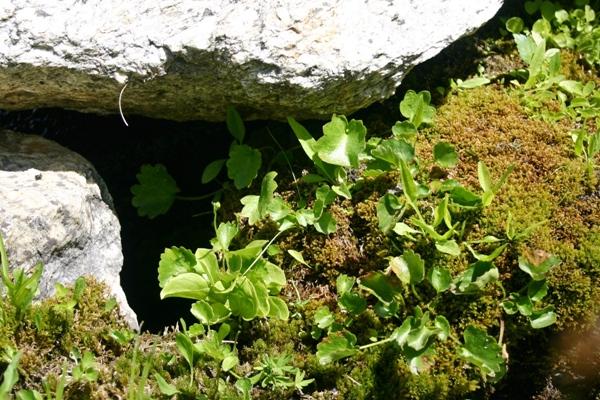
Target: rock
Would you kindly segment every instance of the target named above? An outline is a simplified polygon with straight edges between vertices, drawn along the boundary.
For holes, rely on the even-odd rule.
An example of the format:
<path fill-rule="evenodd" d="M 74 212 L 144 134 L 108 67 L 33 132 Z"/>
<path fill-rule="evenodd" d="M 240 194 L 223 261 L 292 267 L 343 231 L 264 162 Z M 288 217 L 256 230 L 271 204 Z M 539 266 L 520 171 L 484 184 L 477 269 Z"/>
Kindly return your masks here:
<path fill-rule="evenodd" d="M 0 102 L 0 108 L 15 110 L 38 107 L 59 107 L 90 112 L 117 113 L 119 93 L 125 82 L 130 82 L 123 94 L 123 113 L 179 120 L 223 120 L 227 104 L 235 105 L 246 119 L 283 119 L 289 115 L 299 118 L 329 118 L 333 112 L 347 114 L 391 96 L 407 72 L 415 65 L 432 57 L 458 38 L 473 31 L 493 16 L 502 4 L 502 0 L 316 0 L 309 3 L 286 0 L 174 0 L 157 2 L 153 0 L 126 1 L 118 0 L 3 0 L 0 5 Z"/>
<path fill-rule="evenodd" d="M 85 275 L 93 276 L 107 284 L 110 292 L 119 302 L 121 313 L 132 327 L 138 329 L 137 317 L 128 304 L 120 282 L 119 274 L 123 263 L 120 236 L 120 225 L 112 205 L 112 200 L 102 180 L 89 162 L 77 154 L 53 142 L 38 136 L 20 134 L 0 129 L 0 231 L 4 238 L 11 268 L 23 267 L 30 271 L 39 260 L 43 262 L 44 268 L 40 286 L 40 297 L 48 297 L 53 293 L 56 282 L 67 284 L 72 283 L 79 277 Z"/>

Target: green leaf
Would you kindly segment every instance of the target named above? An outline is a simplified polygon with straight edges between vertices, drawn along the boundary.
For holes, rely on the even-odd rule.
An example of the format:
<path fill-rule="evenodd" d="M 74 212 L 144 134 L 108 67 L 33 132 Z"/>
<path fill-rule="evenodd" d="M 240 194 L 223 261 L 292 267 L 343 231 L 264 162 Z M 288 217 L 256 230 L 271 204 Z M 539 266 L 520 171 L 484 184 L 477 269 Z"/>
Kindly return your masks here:
<path fill-rule="evenodd" d="M 583 96 L 583 84 L 579 81 L 569 80 L 565 80 L 558 83 L 559 87 L 567 92 L 572 95 Z"/>
<path fill-rule="evenodd" d="M 390 193 L 386 193 L 385 195 L 380 198 L 378 202 L 376 207 L 379 227 L 384 233 L 388 233 L 394 226 L 396 222 L 396 214 L 402 207 L 398 197 Z"/>
<path fill-rule="evenodd" d="M 258 208 L 259 196 L 255 195 L 248 195 L 243 197 L 240 201 L 243 206 L 242 210 L 240 213 L 241 216 L 248 219 L 248 224 L 252 226 L 262 219 L 261 218 Z"/>
<path fill-rule="evenodd" d="M 359 351 L 355 345 L 356 339 L 352 334 L 337 332 L 330 335 L 317 345 L 317 351 L 316 355 L 318 360 L 321 365 L 326 365 L 341 359 L 352 356 Z"/>
<path fill-rule="evenodd" d="M 205 299 L 209 292 L 209 285 L 206 279 L 197 273 L 188 272 L 190 273 L 183 273 L 170 278 L 165 283 L 163 288 L 160 293 L 161 299 L 172 297 L 178 297 L 199 300 Z"/>
<path fill-rule="evenodd" d="M 515 302 L 510 300 L 505 300 L 507 301 L 503 301 L 501 304 L 505 312 L 509 315 L 513 315 L 517 313 L 518 311 L 518 309 Z"/>
<path fill-rule="evenodd" d="M 444 168 L 449 168 L 453 167 L 457 164 L 458 160 L 458 155 L 454 149 L 452 145 L 446 142 L 438 142 L 434 147 L 433 151 L 434 157 L 435 162 L 439 165 Z"/>
<path fill-rule="evenodd" d="M 429 91 L 422 91 L 418 93 L 412 90 L 408 90 L 400 104 L 400 108 L 401 114 L 412 122 L 417 129 L 423 124 L 432 124 L 435 113 L 435 108 L 429 105 L 431 98 Z"/>
<path fill-rule="evenodd" d="M 318 328 L 322 329 L 326 329 L 330 327 L 335 321 L 334 317 L 327 306 L 322 306 L 314 313 L 314 321 Z"/>
<path fill-rule="evenodd" d="M 481 161 L 479 161 L 478 164 L 478 174 L 479 182 L 481 187 L 484 192 L 493 192 L 493 185 L 491 179 L 489 170 L 485 164 Z"/>
<path fill-rule="evenodd" d="M 202 324 L 209 325 L 213 325 L 224 321 L 230 316 L 231 312 L 222 304 L 217 302 L 211 304 L 203 300 L 199 300 L 191 306 L 191 312 Z"/>
<path fill-rule="evenodd" d="M 463 335 L 464 339 L 464 344 L 459 351 L 459 355 L 467 361 L 479 368 L 483 376 L 492 378 L 493 381 L 498 381 L 505 375 L 506 371 L 505 361 L 502 357 L 502 350 L 500 345 L 495 341 L 493 337 L 489 336 L 486 332 L 472 326 L 468 326 L 465 330 Z"/>
<path fill-rule="evenodd" d="M 323 212 L 322 216 L 315 222 L 314 226 L 316 230 L 320 233 L 325 234 L 330 234 L 336 232 L 337 223 L 335 219 L 331 213 L 327 212 Z"/>
<path fill-rule="evenodd" d="M 340 306 L 345 309 L 352 314 L 356 315 L 360 314 L 367 309 L 367 304 L 366 300 L 356 293 L 350 292 L 344 292 L 338 299 Z"/>
<path fill-rule="evenodd" d="M 305 128 L 292 117 L 288 117 L 287 120 L 294 133 L 298 139 L 302 147 L 309 159 L 313 160 L 317 152 L 316 140 L 312 136 Z"/>
<path fill-rule="evenodd" d="M 195 349 L 194 345 L 189 337 L 183 333 L 177 331 L 176 336 L 176 345 L 179 352 L 187 362 L 190 369 L 194 367 L 195 361 Z"/>
<path fill-rule="evenodd" d="M 489 262 L 493 261 L 496 258 L 502 253 L 507 246 L 507 244 L 504 244 L 496 248 L 491 254 L 487 255 L 476 252 L 471 246 L 467 244 L 467 247 L 472 254 L 478 261 Z"/>
<path fill-rule="evenodd" d="M 20 390 L 17 394 L 17 400 L 44 400 L 44 398 L 38 391 L 34 390 Z M 0 396 L 2 395 L 0 391 Z"/>
<path fill-rule="evenodd" d="M 197 263 L 195 270 L 200 273 L 206 275 L 210 282 L 214 284 L 221 279 L 221 272 L 219 268 L 217 257 L 213 251 L 209 249 L 198 248 L 196 251 L 195 256 Z"/>
<path fill-rule="evenodd" d="M 435 334 L 435 330 L 429 327 L 429 313 L 427 312 L 420 318 L 415 318 L 412 320 L 411 329 L 406 339 L 406 344 L 414 350 L 416 351 L 420 351 L 424 349 L 428 346 L 430 337 Z"/>
<path fill-rule="evenodd" d="M 416 241 L 415 237 L 411 235 L 414 234 L 420 233 L 419 231 L 414 229 L 408 225 L 402 222 L 399 222 L 394 225 L 393 231 L 400 236 L 402 236 L 408 238 L 409 240 Z"/>
<path fill-rule="evenodd" d="M 174 179 L 169 174 L 163 165 L 159 164 L 155 165 L 143 165 L 136 177 L 139 183 L 131 187 L 131 192 L 133 195 L 132 204 L 137 210 L 139 216 L 146 216 L 151 219 L 168 211 L 172 205 L 179 190 Z"/>
<path fill-rule="evenodd" d="M 238 365 L 239 361 L 238 357 L 234 355 L 228 355 L 223 359 L 221 363 L 221 367 L 223 371 L 228 371 L 230 370 L 237 365 Z"/>
<path fill-rule="evenodd" d="M 540 281 L 545 279 L 546 275 L 552 267 L 556 266 L 562 262 L 558 258 L 554 256 L 550 256 L 538 264 L 535 264 L 528 260 L 526 257 L 520 256 L 518 260 L 519 266 L 520 269 L 530 275 L 532 279 L 536 281 Z"/>
<path fill-rule="evenodd" d="M 18 352 L 13 355 L 11 360 L 9 364 L 6 368 L 3 374 L 3 380 L 0 386 L 0 398 L 4 399 L 8 399 L 14 385 L 18 382 L 19 378 L 18 370 L 17 367 L 22 353 Z"/>
<path fill-rule="evenodd" d="M 241 117 L 234 107 L 230 106 L 227 108 L 226 123 L 227 127 L 230 133 L 240 144 L 243 143 L 245 135 L 245 127 L 243 121 Z"/>
<path fill-rule="evenodd" d="M 414 317 L 410 316 L 404 320 L 400 327 L 395 329 L 390 336 L 392 340 L 396 341 L 399 347 L 403 347 L 406 343 L 409 334 L 411 330 L 412 322 L 413 324 Z"/>
<path fill-rule="evenodd" d="M 193 253 L 189 250 L 183 247 L 172 247 L 166 250 L 161 254 L 158 271 L 159 286 L 163 288 L 166 281 L 170 278 L 183 273 L 189 272 L 193 272 L 197 261 Z"/>
<path fill-rule="evenodd" d="M 292 257 L 293 258 L 300 263 L 308 267 L 310 267 L 310 266 L 304 259 L 302 252 L 296 251 L 297 250 L 288 249 L 287 251 Z"/>
<path fill-rule="evenodd" d="M 444 240 L 440 241 L 436 241 L 435 246 L 437 250 L 443 253 L 448 254 L 454 256 L 459 256 L 461 252 L 460 248 L 456 241 L 454 240 Z"/>
<path fill-rule="evenodd" d="M 452 279 L 450 273 L 447 268 L 445 268 L 438 266 L 434 266 L 430 271 L 428 275 L 428 279 L 438 294 L 446 290 L 450 287 L 451 279 Z"/>
<path fill-rule="evenodd" d="M 289 311 L 286 303 L 281 299 L 277 297 L 271 296 L 268 298 L 269 304 L 269 312 L 268 316 L 272 318 L 283 320 L 287 320 L 289 317 Z"/>
<path fill-rule="evenodd" d="M 463 293 L 475 293 L 483 289 L 486 285 L 499 279 L 499 270 L 490 262 L 486 262 L 478 261 L 473 264 L 457 278 L 458 290 Z"/>
<path fill-rule="evenodd" d="M 407 250 L 401 256 L 392 258 L 389 264 L 390 268 L 403 283 L 412 285 L 419 283 L 424 279 L 425 271 L 424 262 L 418 253 L 416 253 L 411 250 Z"/>
<path fill-rule="evenodd" d="M 371 155 L 376 158 L 382 160 L 391 164 L 398 168 L 399 168 L 401 159 L 406 162 L 410 162 L 414 159 L 415 151 L 413 146 L 403 140 L 391 139 L 382 140 L 378 146 L 371 151 Z"/>
<path fill-rule="evenodd" d="M 541 329 L 551 325 L 555 323 L 557 319 L 557 315 L 554 311 L 554 306 L 549 306 L 541 310 L 533 312 L 530 318 L 530 323 L 532 328 L 537 329 Z"/>
<path fill-rule="evenodd" d="M 437 334 L 436 334 L 438 338 L 439 339 L 443 341 L 447 339 L 449 337 L 450 333 L 450 325 L 447 319 L 442 315 L 438 315 L 435 319 L 434 322 L 434 326 L 435 326 L 437 330 Z"/>
<path fill-rule="evenodd" d="M 412 122 L 408 121 L 403 121 L 401 122 L 396 122 L 392 129 L 392 133 L 397 139 L 401 139 L 406 141 L 410 143 L 414 141 L 417 131 L 416 127 Z"/>
<path fill-rule="evenodd" d="M 228 171 L 228 177 L 234 180 L 234 185 L 238 190 L 249 186 L 256 177 L 261 166 L 262 162 L 261 154 L 258 150 L 246 145 L 233 144 L 230 149 L 229 154 L 229 158 L 226 163 Z"/>
<path fill-rule="evenodd" d="M 521 315 L 528 316 L 532 314 L 533 310 L 533 304 L 532 304 L 530 299 L 526 296 L 516 296 L 514 299 L 515 304 L 517 308 L 517 309 Z"/>
<path fill-rule="evenodd" d="M 459 89 L 471 89 L 489 84 L 491 82 L 489 78 L 483 77 L 473 77 L 475 78 L 468 79 L 464 81 L 463 81 L 459 79 L 457 81 L 456 87 Z"/>
<path fill-rule="evenodd" d="M 434 216 L 433 227 L 437 227 L 442 221 L 446 222 L 447 227 L 452 227 L 451 216 L 448 210 L 448 204 L 449 198 L 447 194 L 442 201 L 438 204 L 434 210 Z"/>
<path fill-rule="evenodd" d="M 479 206 L 482 204 L 482 200 L 480 196 L 478 196 L 470 191 L 461 186 L 455 186 L 450 192 L 450 197 L 453 202 L 458 205 L 462 207 L 469 208 L 474 208 Z"/>
<path fill-rule="evenodd" d="M 363 152 L 366 146 L 365 138 L 366 134 L 366 128 L 361 121 L 351 120 L 349 123 L 344 116 L 338 116 L 334 114 L 331 121 L 323 126 L 323 131 L 324 135 L 316 142 L 316 148 L 320 159 L 327 163 L 344 167 L 351 167 L 358 168 L 359 164 L 358 159 L 359 155 Z"/>
<path fill-rule="evenodd" d="M 527 64 L 529 64 L 532 58 L 536 48 L 536 44 L 532 37 L 522 34 L 514 34 L 513 36 L 515 40 L 519 54 L 522 60 Z"/>
<path fill-rule="evenodd" d="M 277 187 L 277 183 L 275 181 L 275 177 L 277 176 L 277 172 L 269 171 L 263 178 L 261 185 L 261 190 L 257 208 L 258 208 L 258 212 L 261 218 L 266 217 L 269 207 L 273 201 L 273 196 L 275 191 Z"/>
<path fill-rule="evenodd" d="M 413 209 L 418 213 L 417 203 L 418 195 L 417 186 L 415 180 L 414 180 L 410 170 L 404 161 L 400 160 L 401 175 L 401 179 L 403 191 L 407 200 Z"/>
<path fill-rule="evenodd" d="M 259 311 L 259 301 L 256 288 L 248 278 L 242 278 L 238 284 L 230 294 L 228 298 L 230 308 L 233 314 L 237 316 L 241 316 L 244 320 L 250 320 L 256 317 Z"/>
<path fill-rule="evenodd" d="M 533 280 L 529 282 L 527 289 L 527 294 L 531 301 L 535 302 L 539 301 L 545 297 L 548 291 L 548 285 L 546 280 L 541 280 L 537 281 Z"/>
<path fill-rule="evenodd" d="M 220 223 L 217 229 L 216 234 L 216 238 L 212 239 L 211 243 L 214 249 L 218 251 L 227 251 L 232 241 L 239 232 L 239 228 L 236 222 L 228 222 L 224 223 Z"/>
<path fill-rule="evenodd" d="M 176 394 L 180 393 L 174 385 L 167 383 L 165 379 L 158 373 L 154 372 L 154 376 L 158 386 L 161 393 L 168 396 L 173 396 Z"/>
<path fill-rule="evenodd" d="M 226 160 L 224 159 L 220 159 L 212 162 L 207 165 L 203 171 L 201 180 L 202 184 L 208 183 L 216 178 L 222 169 L 225 164 Z"/>
<path fill-rule="evenodd" d="M 355 277 L 351 277 L 345 274 L 340 274 L 336 280 L 336 289 L 338 296 L 340 296 L 348 292 L 352 289 L 356 282 L 356 278 Z"/>
<path fill-rule="evenodd" d="M 389 277 L 378 271 L 369 273 L 366 277 L 361 279 L 360 286 L 367 290 L 382 302 L 388 304 L 392 302 L 397 292 L 396 287 L 390 281 Z"/>
<path fill-rule="evenodd" d="M 505 26 L 507 31 L 511 32 L 512 33 L 520 33 L 524 28 L 524 23 L 522 19 L 518 17 L 512 17 L 507 20 Z"/>

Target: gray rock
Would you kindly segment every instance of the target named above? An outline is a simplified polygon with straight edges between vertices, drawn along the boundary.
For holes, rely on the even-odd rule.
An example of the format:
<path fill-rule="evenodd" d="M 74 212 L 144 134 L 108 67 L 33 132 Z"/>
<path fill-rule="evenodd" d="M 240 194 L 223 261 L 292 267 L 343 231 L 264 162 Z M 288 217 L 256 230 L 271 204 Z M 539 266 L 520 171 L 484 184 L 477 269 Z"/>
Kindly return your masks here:
<path fill-rule="evenodd" d="M 493 16 L 502 4 L 502 0 L 320 0 L 308 2 L 285 0 L 131 0 L 3 0 L 0 5 L 0 108 L 13 110 L 48 106 L 107 113 L 117 113 L 119 93 L 125 82 L 129 82 L 123 97 L 124 113 L 179 120 L 199 119 L 223 120 L 227 104 L 235 105 L 247 119 L 265 118 L 282 119 L 289 115 L 299 118 L 329 118 L 333 112 L 347 114 L 391 96 L 407 72 L 415 65 L 430 58 L 461 36 L 473 31 Z"/>
<path fill-rule="evenodd" d="M 83 275 L 93 276 L 106 283 L 112 295 L 117 299 L 122 314 L 133 328 L 138 328 L 136 316 L 129 306 L 120 283 L 119 275 L 123 262 L 120 237 L 120 225 L 112 205 L 112 200 L 102 180 L 89 162 L 77 154 L 53 142 L 38 136 L 20 134 L 0 129 L 0 229 L 5 241 L 11 268 L 22 267 L 29 271 L 39 261 L 43 262 L 44 268 L 40 286 L 40 297 L 49 297 L 54 291 L 55 283 L 70 284 Z"/>

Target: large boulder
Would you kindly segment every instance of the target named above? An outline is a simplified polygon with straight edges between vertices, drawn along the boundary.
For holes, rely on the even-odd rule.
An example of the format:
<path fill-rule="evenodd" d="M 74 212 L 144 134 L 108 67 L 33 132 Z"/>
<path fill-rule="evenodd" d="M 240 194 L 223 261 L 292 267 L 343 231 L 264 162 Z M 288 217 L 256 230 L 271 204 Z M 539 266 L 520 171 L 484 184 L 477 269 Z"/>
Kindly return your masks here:
<path fill-rule="evenodd" d="M 48 297 L 54 292 L 55 283 L 70 284 L 82 275 L 92 276 L 106 283 L 112 296 L 118 301 L 121 313 L 133 329 L 138 327 L 136 316 L 129 306 L 120 283 L 119 273 L 123 264 L 120 236 L 120 225 L 113 208 L 111 198 L 103 182 L 91 164 L 77 154 L 55 143 L 38 136 L 20 134 L 0 129 L 0 232 L 5 240 L 11 268 L 22 267 L 30 271 L 39 260 L 45 265 L 40 286 L 40 297 Z"/>
<path fill-rule="evenodd" d="M 117 113 L 120 90 L 129 82 L 122 99 L 123 112 L 177 120 L 201 119 L 223 120 L 227 104 L 236 105 L 245 118 L 283 119 L 290 114 L 298 118 L 329 118 L 333 112 L 349 113 L 391 96 L 407 72 L 415 65 L 433 56 L 458 38 L 475 30 L 494 15 L 501 5 L 503 0 L 318 0 L 307 2 L 287 0 L 143 0 L 133 1 L 111 0 L 1 0 L 0 5 L 0 93 L 0 108 L 17 109 L 40 107 L 59 107 L 94 112 Z"/>

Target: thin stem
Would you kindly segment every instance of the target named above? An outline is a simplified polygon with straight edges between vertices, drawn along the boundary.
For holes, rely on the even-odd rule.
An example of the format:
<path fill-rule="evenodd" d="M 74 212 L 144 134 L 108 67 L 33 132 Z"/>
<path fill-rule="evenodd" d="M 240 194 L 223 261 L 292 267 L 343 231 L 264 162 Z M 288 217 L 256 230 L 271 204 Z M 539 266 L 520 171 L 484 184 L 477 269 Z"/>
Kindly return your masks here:
<path fill-rule="evenodd" d="M 387 337 L 389 338 L 384 339 L 371 343 L 365 345 L 359 346 L 359 350 L 364 350 L 373 347 L 390 342 L 394 340 L 392 337 Z"/>
<path fill-rule="evenodd" d="M 416 300 L 422 301 L 422 298 L 418 292 L 414 284 L 412 284 L 410 285 L 413 295 L 418 299 Z"/>
<path fill-rule="evenodd" d="M 242 275 L 243 278 L 252 268 L 264 254 L 267 250 L 269 246 L 271 246 L 276 239 L 283 233 L 283 231 L 279 231 L 267 244 L 260 253 L 246 270 Z"/>
<path fill-rule="evenodd" d="M 298 196 L 299 199 L 303 199 L 302 198 L 298 185 L 296 176 L 293 169 L 290 161 L 286 154 L 286 152 L 280 144 L 272 133 L 269 127 L 266 127 L 267 131 L 280 150 L 289 168 L 293 178 L 295 187 L 297 192 Z"/>
<path fill-rule="evenodd" d="M 175 199 L 183 201 L 195 201 L 204 200 L 213 196 L 223 191 L 223 189 L 220 189 L 213 192 L 198 196 L 175 196 Z"/>

